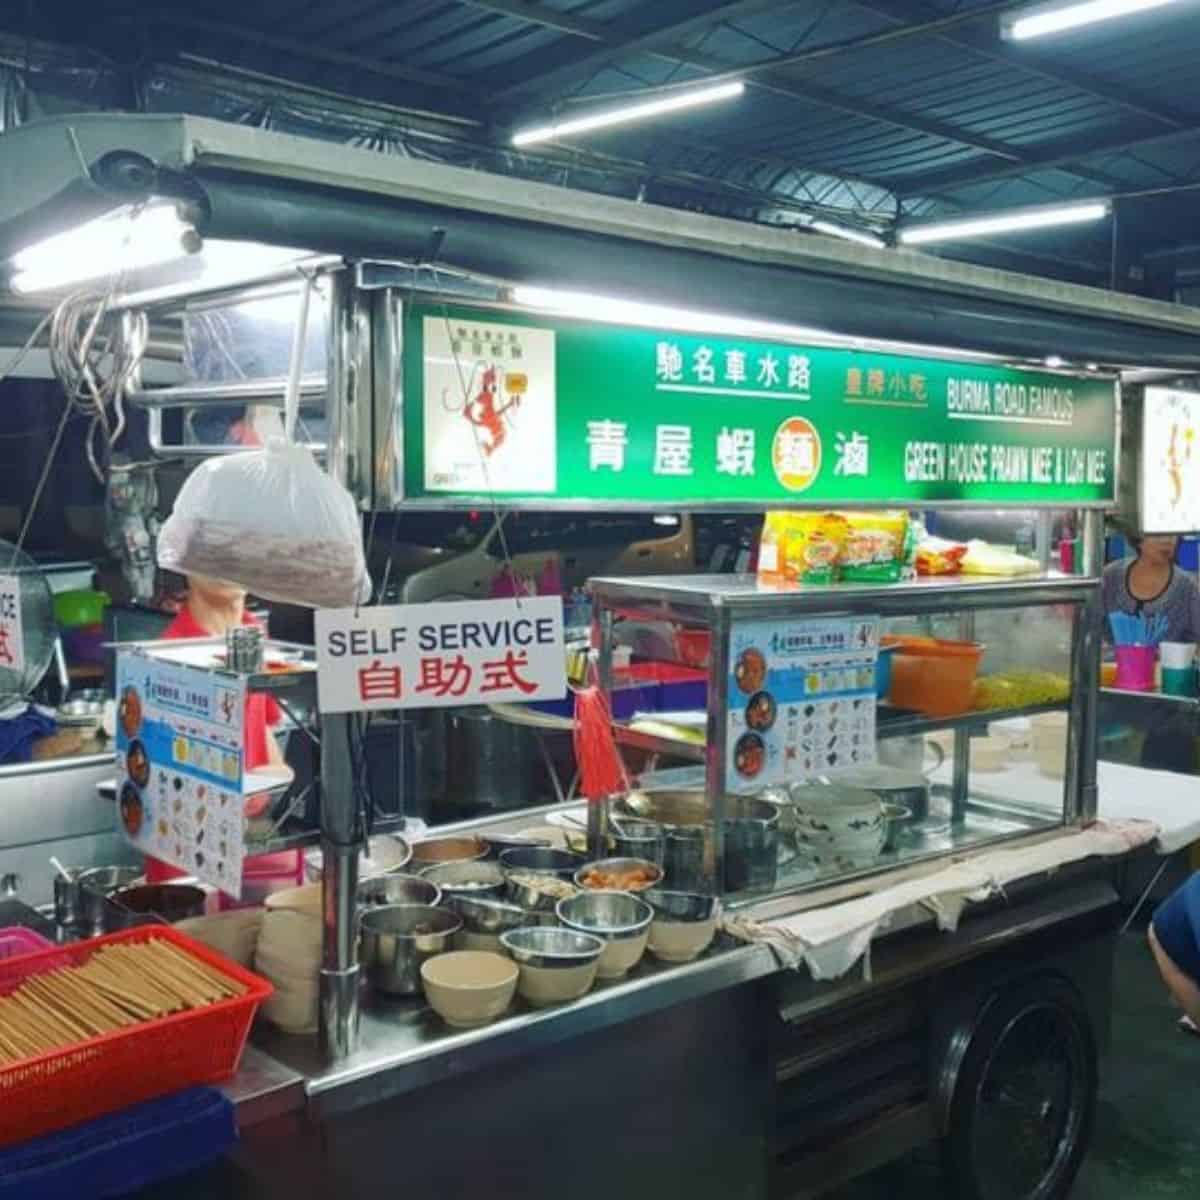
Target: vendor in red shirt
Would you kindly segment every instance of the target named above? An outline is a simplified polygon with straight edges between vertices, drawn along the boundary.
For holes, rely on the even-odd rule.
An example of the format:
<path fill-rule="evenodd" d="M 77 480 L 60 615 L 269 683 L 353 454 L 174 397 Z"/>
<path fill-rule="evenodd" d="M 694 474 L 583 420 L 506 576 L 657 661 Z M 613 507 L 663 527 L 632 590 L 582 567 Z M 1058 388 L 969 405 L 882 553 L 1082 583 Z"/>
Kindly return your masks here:
<path fill-rule="evenodd" d="M 245 610 L 246 592 L 236 585 L 194 574 L 189 576 L 188 602 L 162 635 L 164 639 L 223 638 L 232 628 L 255 625 L 257 621 Z M 246 771 L 267 766 L 284 766 L 284 756 L 269 728 L 279 724 L 282 714 L 277 702 L 266 693 L 250 693 L 247 697 L 244 727 L 244 764 Z"/>
<path fill-rule="evenodd" d="M 162 634 L 163 639 L 223 638 L 228 630 L 257 622 L 245 609 L 246 592 L 237 585 L 194 574 L 188 577 L 189 587 L 186 605 Z M 277 702 L 266 693 L 248 693 L 244 723 L 244 766 L 247 771 L 269 766 L 285 767 L 284 756 L 271 729 L 280 723 L 282 714 Z M 147 857 L 147 880 L 156 881 L 181 876 L 184 872 Z M 253 797 L 247 804 L 247 816 L 255 817 L 254 802 L 259 797 Z M 268 795 L 264 793 L 260 802 L 266 804 Z"/>

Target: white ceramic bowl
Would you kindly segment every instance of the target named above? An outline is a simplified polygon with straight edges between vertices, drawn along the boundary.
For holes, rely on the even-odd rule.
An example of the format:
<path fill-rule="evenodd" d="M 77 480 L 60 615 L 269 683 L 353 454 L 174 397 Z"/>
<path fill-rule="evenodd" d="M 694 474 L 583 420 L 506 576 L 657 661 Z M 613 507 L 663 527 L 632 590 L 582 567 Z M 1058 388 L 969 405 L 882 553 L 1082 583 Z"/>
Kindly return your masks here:
<path fill-rule="evenodd" d="M 887 835 L 883 804 L 875 794 L 867 790 L 836 783 L 827 784 L 811 783 L 794 786 L 790 789 L 795 816 L 796 842 L 800 851 L 817 865 L 864 866 L 873 863 L 882 851 Z"/>
<path fill-rule="evenodd" d="M 472 1028 L 487 1024 L 496 1019 L 509 1007 L 516 990 L 519 973 L 517 965 L 507 956 L 483 951 L 461 950 L 438 955 L 425 961 L 420 968 L 424 993 L 431 1006 L 447 1024 L 459 1028 Z"/>

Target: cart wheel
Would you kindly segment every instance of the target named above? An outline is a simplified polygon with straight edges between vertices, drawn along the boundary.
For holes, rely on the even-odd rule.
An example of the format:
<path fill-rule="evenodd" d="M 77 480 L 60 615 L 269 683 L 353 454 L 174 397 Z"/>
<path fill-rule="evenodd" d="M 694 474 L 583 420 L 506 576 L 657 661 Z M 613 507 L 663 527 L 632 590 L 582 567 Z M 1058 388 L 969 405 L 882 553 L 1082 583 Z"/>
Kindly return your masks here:
<path fill-rule="evenodd" d="M 983 1013 L 963 1057 L 949 1111 L 943 1161 L 956 1195 L 963 1200 L 1059 1200 L 1069 1192 L 1090 1140 L 1097 1095 L 1097 1053 L 1088 1015 L 1078 993 L 1062 979 L 1041 977 L 1024 982 L 1001 994 Z"/>

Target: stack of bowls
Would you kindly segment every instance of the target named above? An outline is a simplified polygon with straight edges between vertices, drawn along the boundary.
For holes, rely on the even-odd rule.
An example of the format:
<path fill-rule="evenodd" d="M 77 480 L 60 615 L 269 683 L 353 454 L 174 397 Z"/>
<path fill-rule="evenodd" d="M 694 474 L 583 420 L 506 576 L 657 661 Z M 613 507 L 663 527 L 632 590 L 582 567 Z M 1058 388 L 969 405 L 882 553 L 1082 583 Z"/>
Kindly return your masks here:
<path fill-rule="evenodd" d="M 874 792 L 838 783 L 830 784 L 812 783 L 791 787 L 798 850 L 820 871 L 835 867 L 842 869 L 858 869 L 875 863 L 883 850 L 888 833 L 883 804 Z"/>

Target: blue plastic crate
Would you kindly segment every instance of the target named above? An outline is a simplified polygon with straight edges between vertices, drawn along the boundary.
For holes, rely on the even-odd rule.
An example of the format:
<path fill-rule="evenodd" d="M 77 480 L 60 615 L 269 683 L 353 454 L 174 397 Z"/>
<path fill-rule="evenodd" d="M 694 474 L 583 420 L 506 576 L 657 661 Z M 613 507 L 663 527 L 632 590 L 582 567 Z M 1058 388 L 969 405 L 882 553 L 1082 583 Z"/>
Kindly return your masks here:
<path fill-rule="evenodd" d="M 0 1200 L 108 1200 L 201 1167 L 224 1153 L 238 1141 L 234 1105 L 220 1092 L 211 1088 L 192 1088 L 0 1151 Z"/>

